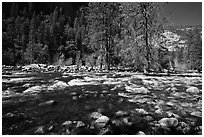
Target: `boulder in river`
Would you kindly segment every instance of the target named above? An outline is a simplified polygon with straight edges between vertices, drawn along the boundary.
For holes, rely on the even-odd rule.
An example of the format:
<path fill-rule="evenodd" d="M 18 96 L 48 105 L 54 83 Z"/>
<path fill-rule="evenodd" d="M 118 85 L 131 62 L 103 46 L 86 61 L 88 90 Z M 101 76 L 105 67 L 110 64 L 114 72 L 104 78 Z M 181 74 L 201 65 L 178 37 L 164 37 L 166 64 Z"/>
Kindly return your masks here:
<path fill-rule="evenodd" d="M 198 111 L 193 111 L 195 112 L 191 112 L 191 115 L 199 117 L 202 117 L 202 112 Z"/>
<path fill-rule="evenodd" d="M 62 90 L 68 87 L 69 86 L 66 82 L 62 81 L 55 81 L 55 83 L 49 87 L 48 86 L 48 90 Z"/>
<path fill-rule="evenodd" d="M 135 87 L 131 85 L 132 86 L 127 86 L 127 84 L 125 88 L 126 90 L 126 91 L 134 93 L 147 94 L 151 92 L 146 88 L 144 87 L 137 88 L 139 87 Z"/>
<path fill-rule="evenodd" d="M 196 87 L 188 87 L 190 88 L 186 89 L 186 92 L 198 94 L 199 93 L 199 89 Z"/>
<path fill-rule="evenodd" d="M 174 118 L 163 118 L 157 122 L 159 123 L 161 127 L 176 127 L 178 124 L 178 119 Z"/>
<path fill-rule="evenodd" d="M 125 116 L 129 115 L 129 112 L 125 111 L 118 111 L 114 114 L 119 117 L 121 116 Z"/>
<path fill-rule="evenodd" d="M 147 115 L 149 113 L 143 109 L 135 109 L 137 112 L 143 115 Z"/>
<path fill-rule="evenodd" d="M 110 119 L 106 116 L 102 116 L 100 117 L 95 121 L 95 125 L 100 128 L 101 128 L 105 127 L 108 122 Z"/>
<path fill-rule="evenodd" d="M 76 128 L 83 127 L 86 125 L 81 121 L 77 121 Z"/>
<path fill-rule="evenodd" d="M 72 125 L 72 121 L 66 121 L 62 123 L 62 126 L 68 126 Z"/>
<path fill-rule="evenodd" d="M 44 132 L 44 127 L 42 126 L 38 126 L 34 132 L 34 134 L 43 134 Z"/>
<path fill-rule="evenodd" d="M 38 93 L 42 91 L 43 90 L 42 86 L 35 86 L 31 87 L 25 90 L 23 93 Z"/>
<path fill-rule="evenodd" d="M 153 121 L 154 120 L 153 117 L 149 116 L 145 116 L 144 119 L 148 121 Z"/>
<path fill-rule="evenodd" d="M 180 116 L 170 111 L 168 111 L 165 113 L 169 116 L 167 117 L 173 117 L 178 119 L 179 117 L 180 119 Z"/>
<path fill-rule="evenodd" d="M 162 115 L 163 114 L 163 110 L 160 108 L 156 110 L 155 113 L 159 115 Z"/>
<path fill-rule="evenodd" d="M 184 122 L 180 122 L 178 127 L 177 130 L 180 129 L 182 133 L 183 132 L 185 134 L 187 134 L 190 130 L 190 126 Z"/>
<path fill-rule="evenodd" d="M 93 81 L 88 81 L 80 79 L 74 79 L 70 81 L 67 83 L 71 86 L 76 86 L 89 85 L 98 85 L 101 83 Z"/>
<path fill-rule="evenodd" d="M 138 131 L 137 135 L 144 135 L 146 134 L 142 131 Z"/>
<path fill-rule="evenodd" d="M 94 112 L 90 114 L 90 117 L 94 119 L 97 119 L 101 117 L 102 116 L 104 116 L 100 113 L 98 112 Z"/>

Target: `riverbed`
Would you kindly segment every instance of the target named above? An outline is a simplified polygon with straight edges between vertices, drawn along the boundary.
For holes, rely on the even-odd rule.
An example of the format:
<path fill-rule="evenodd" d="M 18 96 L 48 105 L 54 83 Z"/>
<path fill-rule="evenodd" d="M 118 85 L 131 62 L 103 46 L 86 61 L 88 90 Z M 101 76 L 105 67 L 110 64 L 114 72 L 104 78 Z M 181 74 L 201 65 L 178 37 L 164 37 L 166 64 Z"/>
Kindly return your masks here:
<path fill-rule="evenodd" d="M 81 72 L 77 73 L 55 72 L 27 72 L 19 70 L 12 70 L 2 75 L 2 130 L 3 134 L 16 135 L 27 134 L 25 135 L 41 134 L 48 135 L 79 134 L 83 135 L 88 134 L 99 135 L 103 134 L 116 135 L 121 134 L 126 135 L 133 134 L 162 135 L 181 134 L 185 135 L 196 134 L 202 134 L 202 77 L 157 76 L 146 76 L 140 73 L 132 72 Z"/>

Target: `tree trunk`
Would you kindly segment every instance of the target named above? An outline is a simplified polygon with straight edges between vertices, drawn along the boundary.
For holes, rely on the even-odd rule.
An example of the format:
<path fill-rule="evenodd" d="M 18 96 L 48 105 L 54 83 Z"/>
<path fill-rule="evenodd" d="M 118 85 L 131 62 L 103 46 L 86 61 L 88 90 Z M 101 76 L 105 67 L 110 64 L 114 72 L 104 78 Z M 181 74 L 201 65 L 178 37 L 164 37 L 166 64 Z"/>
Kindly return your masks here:
<path fill-rule="evenodd" d="M 13 41 L 13 64 L 15 67 L 16 63 L 15 54 L 16 52 L 15 47 L 15 43 Z"/>
<path fill-rule="evenodd" d="M 149 49 L 148 36 L 148 23 L 147 14 L 145 11 L 145 38 L 146 52 L 146 59 L 147 61 L 146 66 L 144 70 L 144 74 L 146 72 L 148 72 L 150 65 L 149 58 L 150 60 L 149 55 L 149 51 L 150 53 Z M 146 6 L 144 6 L 144 10 L 146 11 Z"/>

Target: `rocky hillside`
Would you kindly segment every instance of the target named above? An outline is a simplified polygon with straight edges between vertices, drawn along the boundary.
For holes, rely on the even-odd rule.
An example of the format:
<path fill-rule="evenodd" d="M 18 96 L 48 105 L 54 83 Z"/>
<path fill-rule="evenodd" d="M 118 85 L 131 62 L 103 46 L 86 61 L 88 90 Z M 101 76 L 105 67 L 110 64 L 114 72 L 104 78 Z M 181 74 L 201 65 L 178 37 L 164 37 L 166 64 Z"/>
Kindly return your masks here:
<path fill-rule="evenodd" d="M 186 35 L 190 32 L 188 31 L 192 31 L 196 28 L 194 27 L 184 27 L 182 28 L 166 29 L 162 35 L 163 41 L 165 41 L 165 47 L 168 48 L 169 51 L 177 50 L 178 48 L 187 47 L 187 43 L 188 41 Z M 202 28 L 200 27 L 197 28 L 201 31 L 199 32 L 202 33 Z"/>

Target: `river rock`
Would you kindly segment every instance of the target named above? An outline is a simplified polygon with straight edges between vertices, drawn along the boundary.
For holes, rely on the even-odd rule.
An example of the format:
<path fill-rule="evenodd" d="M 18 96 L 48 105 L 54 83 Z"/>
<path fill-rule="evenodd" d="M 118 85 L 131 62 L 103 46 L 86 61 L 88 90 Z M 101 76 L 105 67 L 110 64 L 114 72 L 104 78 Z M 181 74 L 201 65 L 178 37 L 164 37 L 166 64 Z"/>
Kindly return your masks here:
<path fill-rule="evenodd" d="M 182 129 L 182 132 L 186 134 L 187 133 L 190 131 L 190 126 L 184 122 L 181 122 L 179 123 Z"/>
<path fill-rule="evenodd" d="M 48 90 L 63 90 L 69 86 L 66 82 L 62 81 L 55 81 L 55 84 L 51 85 L 53 86 L 48 87 Z"/>
<path fill-rule="evenodd" d="M 39 104 L 38 106 L 43 106 L 52 105 L 57 102 L 53 101 L 55 100 L 49 100 L 51 101 L 47 101 Z"/>
<path fill-rule="evenodd" d="M 90 114 L 90 117 L 94 119 L 97 119 L 101 117 L 102 116 L 104 116 L 100 113 L 98 112 L 94 112 Z"/>
<path fill-rule="evenodd" d="M 143 115 L 147 115 L 149 113 L 143 109 L 135 109 L 137 112 Z"/>
<path fill-rule="evenodd" d="M 66 121 L 62 123 L 62 126 L 70 126 L 72 123 L 72 121 Z"/>
<path fill-rule="evenodd" d="M 202 117 L 202 112 L 196 111 L 192 112 L 191 111 L 191 115 L 199 117 Z"/>
<path fill-rule="evenodd" d="M 171 91 L 174 91 L 172 92 L 179 90 L 175 87 L 173 87 L 172 86 Z"/>
<path fill-rule="evenodd" d="M 124 122 L 120 120 L 116 119 L 114 120 L 112 120 L 112 124 L 115 126 L 123 126 L 124 124 Z"/>
<path fill-rule="evenodd" d="M 138 131 L 137 135 L 144 135 L 146 134 L 142 131 Z"/>
<path fill-rule="evenodd" d="M 12 83 L 17 83 L 26 82 L 30 82 L 32 80 L 38 79 L 35 77 L 26 77 L 24 78 L 12 78 L 7 82 Z"/>
<path fill-rule="evenodd" d="M 78 79 L 74 79 L 70 81 L 69 80 L 68 85 L 72 86 L 76 86 L 85 85 L 88 83 L 83 81 L 84 80 Z"/>
<path fill-rule="evenodd" d="M 173 117 L 178 119 L 179 117 L 180 119 L 180 116 L 170 111 L 167 111 L 166 113 L 168 117 Z"/>
<path fill-rule="evenodd" d="M 160 108 L 156 110 L 155 113 L 161 115 L 163 114 L 163 110 Z"/>
<path fill-rule="evenodd" d="M 38 126 L 34 132 L 34 134 L 43 134 L 44 132 L 44 127 L 43 126 L 39 126 L 39 128 Z"/>
<path fill-rule="evenodd" d="M 54 129 L 54 126 L 52 125 L 48 127 L 48 131 L 50 131 Z"/>
<path fill-rule="evenodd" d="M 77 100 L 78 97 L 77 96 L 73 96 L 72 98 L 73 100 Z"/>
<path fill-rule="evenodd" d="M 61 134 L 63 135 L 71 135 L 70 129 L 66 129 L 64 132 L 64 133 Z"/>
<path fill-rule="evenodd" d="M 86 125 L 81 121 L 77 121 L 77 123 L 76 128 L 83 127 Z"/>
<path fill-rule="evenodd" d="M 147 116 L 143 118 L 148 121 L 153 121 L 154 120 L 151 116 Z"/>
<path fill-rule="evenodd" d="M 165 104 L 172 107 L 176 105 L 175 104 L 171 102 L 168 102 Z"/>
<path fill-rule="evenodd" d="M 199 89 L 196 87 L 191 87 L 187 89 L 186 88 L 186 92 L 188 92 L 198 94 L 199 93 Z"/>
<path fill-rule="evenodd" d="M 129 102 L 136 103 L 145 103 L 146 101 L 142 99 L 128 99 Z"/>
<path fill-rule="evenodd" d="M 111 91 L 116 90 L 125 90 L 125 85 L 123 84 L 118 84 L 120 85 L 116 85 L 113 89 L 112 87 Z"/>
<path fill-rule="evenodd" d="M 118 111 L 114 114 L 117 116 L 126 116 L 130 114 L 126 111 Z"/>
<path fill-rule="evenodd" d="M 126 93 L 118 93 L 118 97 L 119 96 L 127 98 L 132 98 L 133 96 Z"/>
<path fill-rule="evenodd" d="M 157 122 L 159 123 L 161 127 L 176 127 L 178 124 L 178 119 L 174 118 L 163 118 Z"/>
<path fill-rule="evenodd" d="M 103 89 L 102 93 L 108 93 L 110 91 L 104 90 Z"/>
<path fill-rule="evenodd" d="M 42 91 L 40 90 L 44 89 L 40 86 L 34 86 L 32 87 L 27 89 L 22 93 L 38 93 Z"/>
<path fill-rule="evenodd" d="M 109 128 L 102 128 L 98 134 L 99 135 L 110 135 L 111 133 L 111 129 Z"/>
<path fill-rule="evenodd" d="M 33 84 L 27 83 L 22 86 L 23 87 L 28 87 L 28 88 Z"/>
<path fill-rule="evenodd" d="M 198 131 L 197 134 L 198 135 L 202 135 L 202 131 Z"/>
<path fill-rule="evenodd" d="M 102 83 L 105 85 L 118 85 L 122 83 L 119 81 L 106 81 Z"/>
<path fill-rule="evenodd" d="M 110 119 L 106 116 L 102 116 L 100 117 L 95 121 L 95 125 L 100 128 L 106 127 L 105 126 Z"/>
<path fill-rule="evenodd" d="M 137 87 L 132 86 L 128 86 L 126 85 L 125 87 L 126 91 L 134 93 L 146 94 L 150 93 L 150 91 L 144 87 L 137 88 Z"/>
<path fill-rule="evenodd" d="M 133 123 L 129 121 L 130 120 L 126 117 L 121 120 L 126 124 L 126 125 L 131 126 Z"/>

